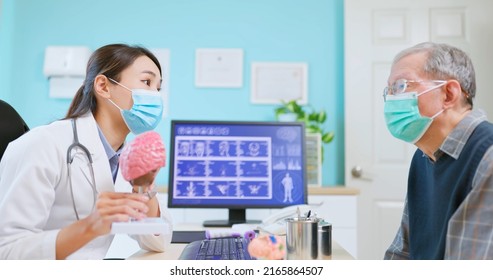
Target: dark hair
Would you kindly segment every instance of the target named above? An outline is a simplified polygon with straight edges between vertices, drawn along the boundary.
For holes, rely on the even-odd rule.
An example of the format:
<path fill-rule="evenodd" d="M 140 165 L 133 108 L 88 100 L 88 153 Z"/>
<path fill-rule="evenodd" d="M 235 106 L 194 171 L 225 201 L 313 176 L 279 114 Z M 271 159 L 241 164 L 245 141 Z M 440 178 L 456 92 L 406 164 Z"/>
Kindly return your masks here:
<path fill-rule="evenodd" d="M 78 90 L 64 119 L 80 117 L 90 111 L 94 113 L 96 109 L 96 99 L 94 91 L 94 81 L 97 75 L 105 75 L 105 76 L 119 81 L 121 72 L 130 66 L 138 58 L 142 56 L 147 56 L 156 64 L 161 74 L 161 67 L 156 57 L 146 48 L 139 46 L 132 46 L 124 44 L 110 44 L 97 49 L 91 56 L 88 62 L 86 70 L 86 76 L 82 86 Z"/>

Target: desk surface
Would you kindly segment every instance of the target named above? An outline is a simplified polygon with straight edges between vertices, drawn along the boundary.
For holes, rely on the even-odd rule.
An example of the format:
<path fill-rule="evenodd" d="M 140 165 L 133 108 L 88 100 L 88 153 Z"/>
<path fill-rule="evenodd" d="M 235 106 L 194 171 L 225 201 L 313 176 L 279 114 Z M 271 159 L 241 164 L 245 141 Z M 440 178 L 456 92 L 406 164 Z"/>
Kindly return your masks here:
<path fill-rule="evenodd" d="M 187 244 L 181 243 L 172 243 L 169 248 L 165 252 L 161 253 L 151 252 L 143 250 L 140 250 L 128 257 L 129 260 L 177 260 L 183 250 Z M 354 258 L 342 247 L 336 242 L 332 241 L 332 260 L 354 260 Z M 195 225 L 178 225 L 180 226 L 175 226 L 175 230 L 203 230 L 203 228 L 199 228 Z"/>

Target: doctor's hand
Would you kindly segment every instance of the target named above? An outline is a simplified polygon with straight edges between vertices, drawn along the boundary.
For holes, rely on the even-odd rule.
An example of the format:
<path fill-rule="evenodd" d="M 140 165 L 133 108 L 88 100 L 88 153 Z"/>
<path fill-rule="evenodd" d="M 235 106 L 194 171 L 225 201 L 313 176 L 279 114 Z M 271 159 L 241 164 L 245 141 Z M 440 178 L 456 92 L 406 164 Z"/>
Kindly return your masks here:
<path fill-rule="evenodd" d="M 146 203 L 149 208 L 148 212 L 146 213 L 148 217 L 158 217 L 160 216 L 160 212 L 159 205 L 157 197 L 157 193 L 158 192 L 154 191 L 155 187 L 155 184 L 156 183 L 152 182 L 149 184 L 138 187 L 132 186 L 132 193 L 140 193 L 146 195 L 149 199 L 150 200 Z"/>
<path fill-rule="evenodd" d="M 149 197 L 143 194 L 112 192 L 103 192 L 99 194 L 94 212 L 86 218 L 88 223 L 89 229 L 91 231 L 96 235 L 102 235 L 110 233 L 112 222 L 125 222 L 131 219 L 139 220 L 147 217 L 146 213 L 150 210 L 147 204 Z"/>
<path fill-rule="evenodd" d="M 130 219 L 142 219 L 146 217 L 149 212 L 149 207 L 147 204 L 149 197 L 144 194 L 123 193 L 111 192 L 102 192 L 98 197 L 94 211 L 89 216 L 61 229 L 57 236 L 56 245 L 56 259 L 64 259 L 71 254 L 95 238 L 102 235 L 109 234 L 113 222 L 124 222 Z"/>

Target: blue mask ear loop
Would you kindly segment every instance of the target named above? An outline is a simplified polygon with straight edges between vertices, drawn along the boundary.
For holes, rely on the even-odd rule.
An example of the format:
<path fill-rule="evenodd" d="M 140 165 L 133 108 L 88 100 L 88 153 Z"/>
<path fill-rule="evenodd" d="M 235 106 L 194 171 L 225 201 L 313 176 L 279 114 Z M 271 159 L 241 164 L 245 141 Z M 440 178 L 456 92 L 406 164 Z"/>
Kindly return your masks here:
<path fill-rule="evenodd" d="M 120 83 L 113 79 L 108 77 L 109 80 L 117 84 L 118 85 L 119 85 L 128 90 L 131 92 L 132 92 L 132 90 Z M 116 107 L 120 110 L 120 112 L 124 110 L 115 103 L 115 102 L 110 99 L 107 100 L 109 101 Z M 132 95 L 132 99 L 133 101 L 133 97 Z"/>
<path fill-rule="evenodd" d="M 71 175 L 71 165 L 73 161 L 75 155 L 71 155 L 71 150 L 77 147 L 82 149 L 86 155 L 90 163 L 90 170 L 92 181 L 91 186 L 93 190 L 93 210 L 96 203 L 97 196 L 96 198 L 96 188 L 95 177 L 94 173 L 92 156 L 87 148 L 79 142 L 78 137 L 76 123 L 75 119 L 71 120 L 73 130 L 74 138 L 73 143 L 69 147 L 67 151 L 67 164 L 69 183 L 71 196 L 73 204 L 73 207 L 77 220 L 80 220 L 77 209 L 76 208 Z"/>
<path fill-rule="evenodd" d="M 120 83 L 113 79 L 108 77 L 109 80 L 117 84 L 130 91 L 131 93 L 132 91 L 132 90 Z"/>

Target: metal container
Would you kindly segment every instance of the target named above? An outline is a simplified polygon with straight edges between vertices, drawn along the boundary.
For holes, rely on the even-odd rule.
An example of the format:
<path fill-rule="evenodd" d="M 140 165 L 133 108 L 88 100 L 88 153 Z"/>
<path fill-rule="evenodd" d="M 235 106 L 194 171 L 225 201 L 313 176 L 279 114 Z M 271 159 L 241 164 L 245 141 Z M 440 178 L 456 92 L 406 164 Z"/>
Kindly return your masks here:
<path fill-rule="evenodd" d="M 286 219 L 286 235 L 287 257 L 288 260 L 316 260 L 331 259 L 332 248 L 331 233 L 332 225 L 322 219 L 315 217 L 297 217 Z"/>
<path fill-rule="evenodd" d="M 331 232 L 332 230 L 332 225 L 329 223 L 325 221 L 320 221 L 318 224 L 318 255 L 317 259 L 331 259 L 332 251 L 332 236 Z"/>

